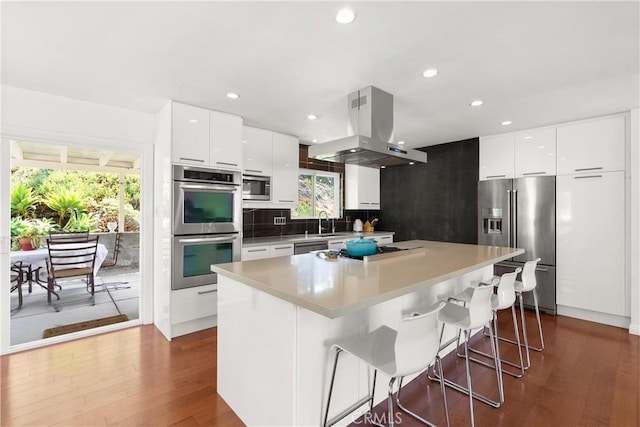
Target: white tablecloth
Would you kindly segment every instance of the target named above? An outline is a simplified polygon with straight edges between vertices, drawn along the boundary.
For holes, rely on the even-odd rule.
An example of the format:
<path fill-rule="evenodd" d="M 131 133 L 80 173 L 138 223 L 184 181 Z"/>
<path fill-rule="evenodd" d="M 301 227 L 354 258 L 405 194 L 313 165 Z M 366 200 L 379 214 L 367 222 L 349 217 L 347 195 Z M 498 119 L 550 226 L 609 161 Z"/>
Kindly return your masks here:
<path fill-rule="evenodd" d="M 42 267 L 43 271 L 47 271 L 46 266 L 46 261 L 48 258 L 48 249 L 44 248 L 28 251 L 10 251 L 10 259 L 11 263 L 22 261 L 31 264 L 34 270 L 38 267 Z M 105 245 L 99 243 L 97 246 L 96 259 L 94 267 L 94 276 L 96 275 L 103 262 L 107 258 L 108 251 Z"/>

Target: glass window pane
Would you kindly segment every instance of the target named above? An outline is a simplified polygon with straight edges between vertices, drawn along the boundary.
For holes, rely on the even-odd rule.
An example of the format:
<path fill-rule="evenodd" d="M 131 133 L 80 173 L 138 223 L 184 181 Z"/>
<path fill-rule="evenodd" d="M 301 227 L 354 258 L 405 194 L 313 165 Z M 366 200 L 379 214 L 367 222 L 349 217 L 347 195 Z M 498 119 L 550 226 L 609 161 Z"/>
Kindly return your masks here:
<path fill-rule="evenodd" d="M 291 214 L 292 217 L 309 217 L 314 215 L 312 209 L 313 181 L 313 175 L 305 174 L 299 174 L 299 200 L 297 209 L 292 209 Z"/>
<path fill-rule="evenodd" d="M 315 207 L 316 215 L 321 211 L 326 212 L 328 217 L 336 217 L 334 209 L 335 189 L 335 181 L 334 177 L 321 175 L 316 175 L 315 180 Z"/>
<path fill-rule="evenodd" d="M 233 211 L 233 194 L 229 193 L 220 193 L 189 191 L 184 191 L 184 223 L 206 223 L 215 222 L 224 223 L 232 221 Z"/>

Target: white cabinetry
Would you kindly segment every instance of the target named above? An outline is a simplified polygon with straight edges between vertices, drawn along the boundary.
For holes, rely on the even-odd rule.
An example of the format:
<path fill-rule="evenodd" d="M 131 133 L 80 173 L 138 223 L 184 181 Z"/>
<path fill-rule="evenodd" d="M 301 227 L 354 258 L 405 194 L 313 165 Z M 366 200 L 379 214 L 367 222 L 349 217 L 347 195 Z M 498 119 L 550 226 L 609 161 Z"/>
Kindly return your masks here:
<path fill-rule="evenodd" d="M 172 103 L 172 162 L 174 163 L 216 167 L 222 169 L 232 169 L 239 170 L 242 166 L 242 149 L 241 144 L 242 118 L 235 115 L 212 111 L 197 107 L 178 103 Z"/>
<path fill-rule="evenodd" d="M 249 175 L 272 176 L 273 149 L 273 132 L 267 130 L 246 126 L 244 126 L 242 132 L 243 158 L 243 167 L 244 173 Z"/>
<path fill-rule="evenodd" d="M 625 169 L 625 116 L 616 116 L 586 121 L 557 127 L 557 163 L 558 175 L 581 173 L 588 173 L 596 171 L 616 171 Z"/>
<path fill-rule="evenodd" d="M 514 134 L 501 135 L 485 137 L 481 137 L 479 143 L 479 180 L 514 178 L 515 173 L 514 162 L 514 143 L 515 141 Z"/>
<path fill-rule="evenodd" d="M 264 245 L 262 246 L 258 246 L 242 247 L 241 261 L 247 261 L 268 258 L 270 257 L 270 245 Z"/>
<path fill-rule="evenodd" d="M 209 110 L 201 108 L 177 103 L 173 103 L 172 108 L 172 159 L 173 163 L 189 164 L 205 166 L 209 164 L 210 159 L 209 136 Z"/>
<path fill-rule="evenodd" d="M 623 316 L 629 315 L 628 298 L 625 280 L 625 214 L 624 171 L 557 176 L 557 305 L 564 306 Z"/>
<path fill-rule="evenodd" d="M 381 246 L 393 243 L 393 235 L 386 235 L 382 236 L 374 236 L 373 239 L 377 241 L 378 246 Z"/>
<path fill-rule="evenodd" d="M 345 243 L 347 239 L 341 239 L 337 240 L 332 240 L 328 241 L 328 249 L 331 250 L 337 250 L 346 249 L 346 243 Z"/>
<path fill-rule="evenodd" d="M 205 285 L 186 289 L 171 291 L 171 336 L 175 337 L 210 327 L 216 326 L 217 320 L 217 285 Z"/>
<path fill-rule="evenodd" d="M 221 169 L 229 169 L 238 170 L 242 169 L 242 146 L 241 142 L 242 136 L 242 125 L 243 121 L 241 117 L 230 114 L 211 111 L 210 114 L 210 161 L 210 165 Z"/>
<path fill-rule="evenodd" d="M 273 171 L 271 183 L 271 208 L 294 208 L 298 205 L 299 143 L 298 139 L 294 136 L 273 132 Z"/>
<path fill-rule="evenodd" d="M 534 129 L 524 132 L 515 133 L 515 177 L 522 177 L 552 175 L 556 175 L 556 128 L 548 128 Z"/>
<path fill-rule="evenodd" d="M 282 256 L 289 256 L 294 255 L 294 244 L 279 244 L 270 246 L 269 251 L 269 257 L 272 258 Z"/>
<path fill-rule="evenodd" d="M 345 209 L 349 209 L 353 210 L 357 209 L 376 210 L 380 210 L 380 169 L 364 167 L 356 165 L 345 164 Z"/>

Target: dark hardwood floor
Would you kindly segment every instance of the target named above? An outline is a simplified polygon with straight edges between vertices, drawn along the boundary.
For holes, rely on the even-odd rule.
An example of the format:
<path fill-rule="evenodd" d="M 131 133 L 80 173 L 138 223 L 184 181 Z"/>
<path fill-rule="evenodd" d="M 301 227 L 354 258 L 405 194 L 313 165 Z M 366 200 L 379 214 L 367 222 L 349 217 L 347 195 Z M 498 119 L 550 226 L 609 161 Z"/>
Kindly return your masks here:
<path fill-rule="evenodd" d="M 216 393 L 216 328 L 181 337 L 169 342 L 152 326 L 143 326 L 1 357 L 0 426 L 171 426 L 239 426 L 243 424 Z M 498 410 L 476 402 L 476 426 L 639 426 L 639 337 L 630 335 L 626 330 L 568 318 L 542 315 L 547 349 L 542 353 L 532 353 L 532 366 L 521 380 L 505 376 L 506 403 Z M 422 375 L 406 387 L 402 396 L 405 404 L 440 425 L 445 425 L 439 386 Z M 447 389 L 452 426 L 469 425 L 467 396 Z M 474 389 L 496 397 L 494 372 L 474 364 L 472 368 Z M 450 356 L 445 363 L 445 376 L 464 381 L 464 364 Z M 503 356 L 513 359 L 515 347 L 504 344 Z M 404 414 L 400 416 L 405 426 L 422 425 Z M 510 332 L 505 318 L 500 330 L 506 335 Z M 375 411 L 383 412 L 380 404 Z"/>

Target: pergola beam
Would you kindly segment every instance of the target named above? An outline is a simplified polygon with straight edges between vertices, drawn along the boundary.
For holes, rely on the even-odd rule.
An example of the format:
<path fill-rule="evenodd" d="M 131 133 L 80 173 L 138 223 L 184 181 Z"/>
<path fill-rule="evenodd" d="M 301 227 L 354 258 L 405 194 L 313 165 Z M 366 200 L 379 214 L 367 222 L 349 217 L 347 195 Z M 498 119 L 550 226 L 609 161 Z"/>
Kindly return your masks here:
<path fill-rule="evenodd" d="M 99 166 L 102 167 L 106 166 L 109 161 L 113 155 L 114 153 L 110 151 L 103 151 L 99 159 Z"/>
<path fill-rule="evenodd" d="M 134 169 L 110 166 L 101 167 L 97 165 L 92 165 L 72 163 L 60 164 L 62 163 L 37 160 L 24 160 L 12 159 L 12 166 L 30 167 L 34 168 L 51 169 L 76 170 L 82 171 L 97 172 L 122 173 L 126 174 L 139 175 L 141 171 L 138 169 Z"/>
<path fill-rule="evenodd" d="M 11 149 L 11 153 L 13 158 L 21 160 L 24 159 L 24 155 L 23 151 L 18 142 L 18 141 L 14 140 L 10 140 Z"/>
<path fill-rule="evenodd" d="M 68 151 L 67 146 L 59 146 L 60 163 L 63 164 L 67 164 L 68 160 Z"/>

